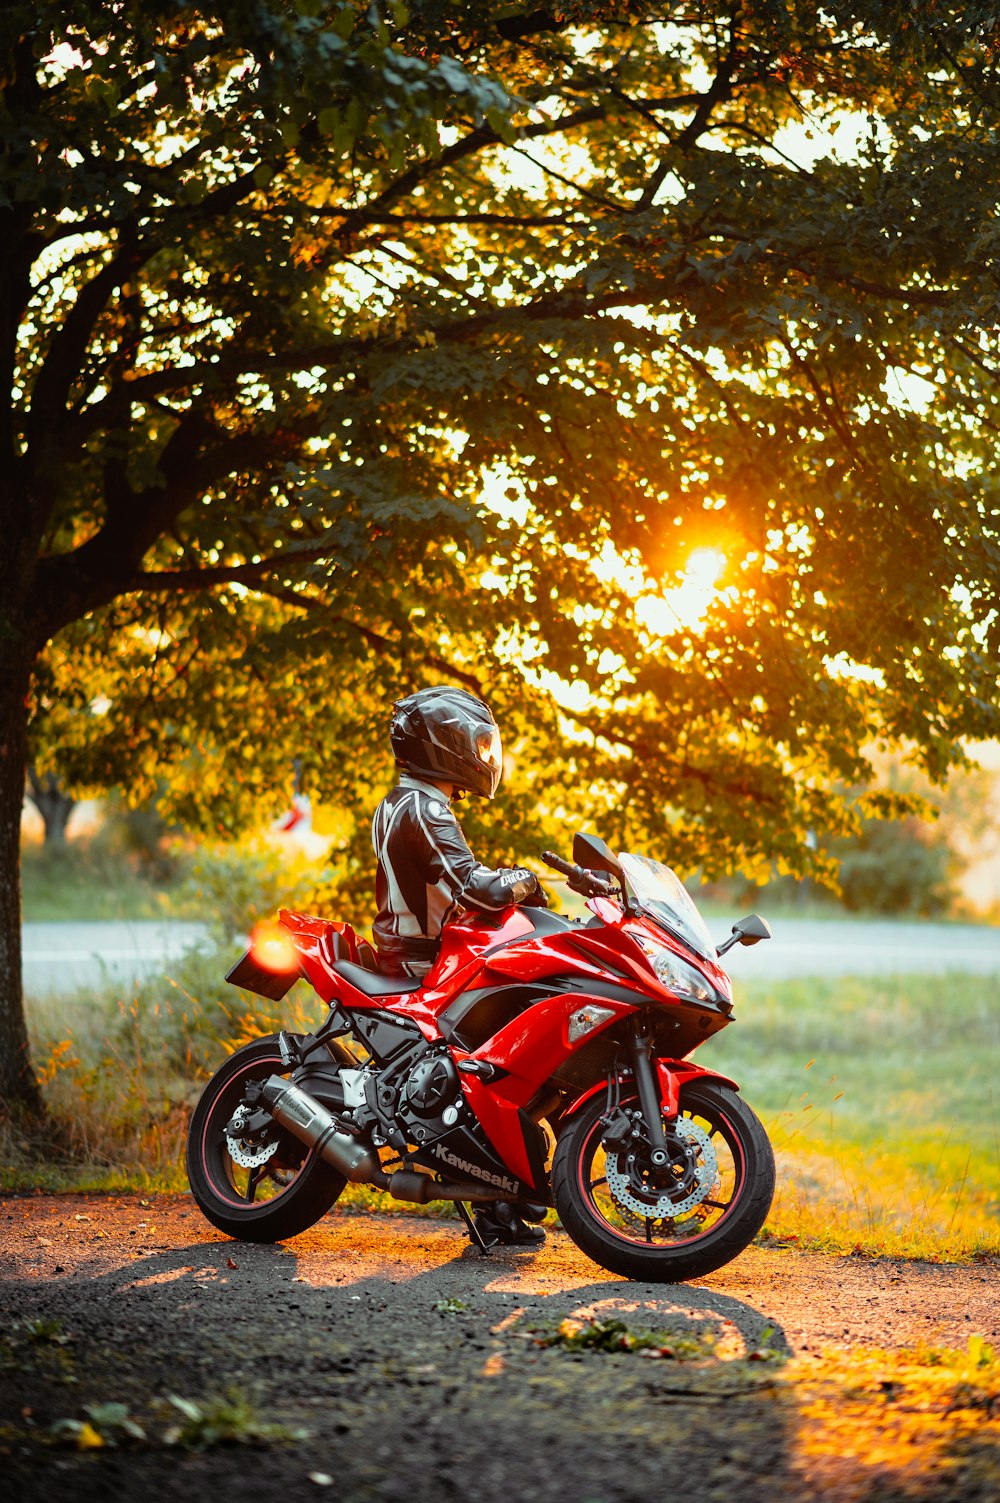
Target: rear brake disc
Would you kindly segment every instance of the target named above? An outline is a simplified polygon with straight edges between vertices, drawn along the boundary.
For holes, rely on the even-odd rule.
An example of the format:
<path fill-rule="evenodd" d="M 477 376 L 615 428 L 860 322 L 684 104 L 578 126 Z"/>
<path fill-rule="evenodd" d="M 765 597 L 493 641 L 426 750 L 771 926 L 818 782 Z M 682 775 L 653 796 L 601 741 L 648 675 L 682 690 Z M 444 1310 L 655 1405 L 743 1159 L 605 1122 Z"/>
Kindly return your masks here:
<path fill-rule="evenodd" d="M 228 1153 L 232 1160 L 241 1167 L 251 1169 L 260 1167 L 269 1161 L 277 1152 L 279 1145 L 277 1138 L 267 1143 L 252 1143 L 231 1132 L 225 1134 Z M 239 1130 L 250 1116 L 250 1110 L 245 1104 L 241 1104 L 233 1115 L 229 1125 Z"/>

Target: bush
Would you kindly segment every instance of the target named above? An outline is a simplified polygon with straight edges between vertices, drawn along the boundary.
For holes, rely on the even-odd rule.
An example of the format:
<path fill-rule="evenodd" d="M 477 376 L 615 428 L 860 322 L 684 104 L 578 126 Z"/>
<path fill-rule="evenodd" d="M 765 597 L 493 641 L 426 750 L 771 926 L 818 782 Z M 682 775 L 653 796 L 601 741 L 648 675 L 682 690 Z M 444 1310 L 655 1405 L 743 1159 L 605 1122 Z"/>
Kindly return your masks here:
<path fill-rule="evenodd" d="M 274 917 L 279 909 L 308 904 L 321 878 L 312 862 L 303 857 L 267 846 L 257 847 L 202 847 L 194 857 L 189 876 L 179 895 L 184 907 L 216 929 L 224 942 L 231 942 L 236 936 L 247 934 L 259 920 Z"/>
<path fill-rule="evenodd" d="M 865 820 L 860 834 L 850 841 L 839 842 L 835 850 L 839 865 L 843 904 L 852 911 L 933 916 L 948 912 L 958 897 L 954 880 L 957 861 L 944 832 L 913 817 L 899 821 Z"/>

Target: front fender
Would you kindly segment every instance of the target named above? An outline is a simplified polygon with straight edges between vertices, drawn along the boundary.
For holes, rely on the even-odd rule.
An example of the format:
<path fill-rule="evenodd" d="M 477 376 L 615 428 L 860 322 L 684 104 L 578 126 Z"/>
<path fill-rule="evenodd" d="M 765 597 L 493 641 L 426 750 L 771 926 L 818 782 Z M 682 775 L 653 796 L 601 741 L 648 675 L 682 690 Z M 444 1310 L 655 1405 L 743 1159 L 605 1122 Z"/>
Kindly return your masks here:
<path fill-rule="evenodd" d="M 685 1060 L 657 1059 L 655 1061 L 660 1088 L 664 1115 L 668 1120 L 678 1115 L 680 1092 L 684 1085 L 695 1079 L 712 1079 L 738 1091 L 738 1083 L 729 1077 Z M 607 1090 L 606 1080 L 594 1085 L 580 1095 L 560 1117 L 560 1125 L 564 1124 L 580 1110 L 582 1106 L 597 1094 Z"/>

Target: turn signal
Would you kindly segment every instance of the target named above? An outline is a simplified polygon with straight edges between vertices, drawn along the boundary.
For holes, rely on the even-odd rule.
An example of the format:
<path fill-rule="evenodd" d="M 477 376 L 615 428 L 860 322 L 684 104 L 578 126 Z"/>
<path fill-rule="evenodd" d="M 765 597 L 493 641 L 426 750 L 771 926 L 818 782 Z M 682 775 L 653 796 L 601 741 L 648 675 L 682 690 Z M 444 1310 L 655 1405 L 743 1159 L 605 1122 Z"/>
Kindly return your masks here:
<path fill-rule="evenodd" d="M 614 1009 L 590 1003 L 569 1014 L 568 1037 L 570 1043 L 574 1043 L 584 1036 L 606 1023 L 616 1015 Z"/>

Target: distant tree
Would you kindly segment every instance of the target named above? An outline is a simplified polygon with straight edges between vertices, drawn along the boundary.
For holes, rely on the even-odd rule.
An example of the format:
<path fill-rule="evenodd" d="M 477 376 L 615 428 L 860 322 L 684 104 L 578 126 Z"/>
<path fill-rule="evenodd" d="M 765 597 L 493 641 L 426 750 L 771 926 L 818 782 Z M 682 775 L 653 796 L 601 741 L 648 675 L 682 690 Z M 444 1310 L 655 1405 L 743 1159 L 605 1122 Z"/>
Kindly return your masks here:
<path fill-rule="evenodd" d="M 78 801 L 62 788 L 55 773 L 49 772 L 40 777 L 32 763 L 27 770 L 27 796 L 43 820 L 44 844 L 50 848 L 65 846 L 68 822 Z"/>
<path fill-rule="evenodd" d="M 866 746 L 905 740 L 935 778 L 961 758 L 960 740 L 997 731 L 997 373 L 987 332 L 995 326 L 999 22 L 986 4 L 710 0 L 674 8 L 615 0 L 487 7 L 478 0 L 414 0 L 407 8 L 316 0 L 10 0 L 0 16 L 0 357 L 10 376 L 0 414 L 0 1084 L 9 1099 L 37 1105 L 21 1008 L 16 835 L 29 745 L 39 771 L 163 792 L 168 815 L 231 827 L 250 818 L 293 751 L 309 756 L 316 791 L 366 807 L 389 771 L 383 749 L 386 701 L 401 688 L 444 675 L 491 690 L 521 750 L 507 833 L 586 816 L 609 836 L 708 870 L 809 867 L 807 832 L 851 824 L 838 789 L 868 778 Z M 671 595 L 693 550 L 709 545 L 726 556 L 719 591 L 698 624 Z M 575 708 L 555 709 L 548 688 L 575 684 Z M 484 473 L 511 494 L 483 505 Z"/>
<path fill-rule="evenodd" d="M 866 819 L 859 833 L 837 849 L 840 885 L 844 904 L 849 910 L 931 917 L 947 913 L 957 899 L 956 874 L 958 862 L 943 830 L 914 817 L 898 821 Z"/>

